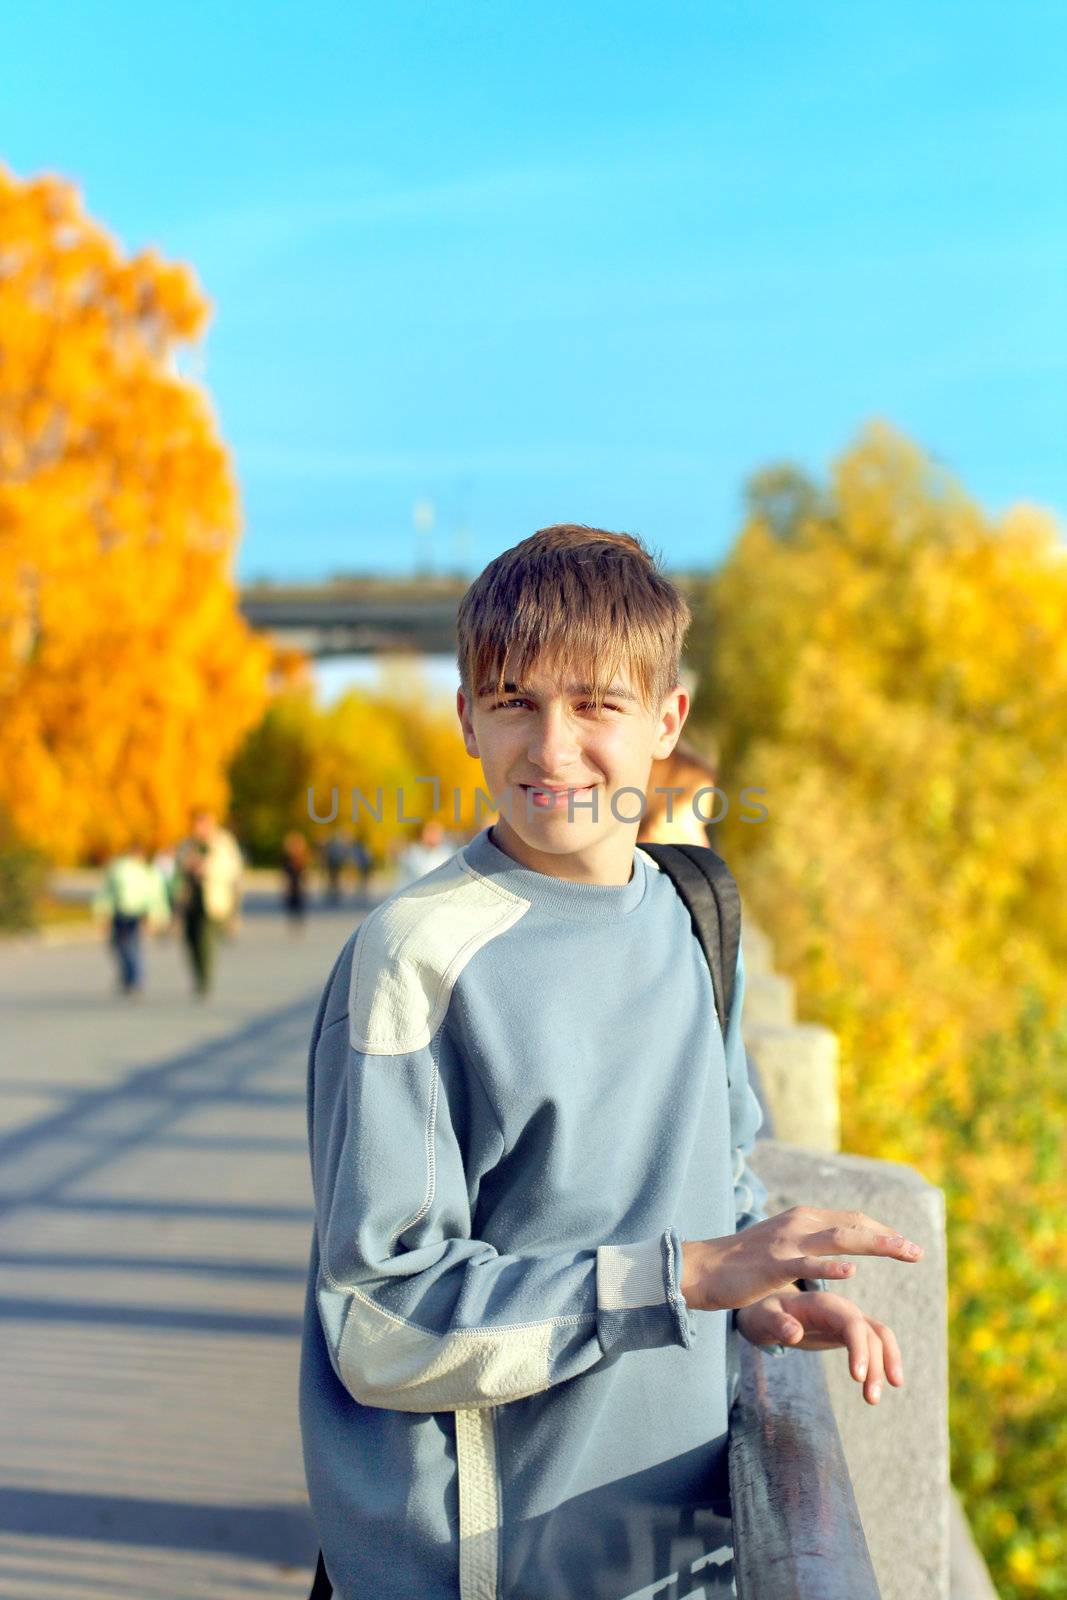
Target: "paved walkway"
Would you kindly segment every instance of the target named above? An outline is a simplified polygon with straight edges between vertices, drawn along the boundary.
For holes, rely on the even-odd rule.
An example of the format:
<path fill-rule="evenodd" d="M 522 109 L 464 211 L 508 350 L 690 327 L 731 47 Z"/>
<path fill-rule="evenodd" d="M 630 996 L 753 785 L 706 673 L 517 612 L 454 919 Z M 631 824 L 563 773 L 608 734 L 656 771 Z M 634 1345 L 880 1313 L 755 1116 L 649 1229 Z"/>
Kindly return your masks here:
<path fill-rule="evenodd" d="M 116 998 L 107 947 L 83 942 L 42 949 L 0 947 L 0 1369 L 4 1416 L 0 1445 L 0 1596 L 8 1600 L 167 1600 L 307 1596 L 316 1544 L 306 1506 L 297 1417 L 297 1353 L 312 1212 L 304 1117 L 306 1050 L 315 1007 L 334 958 L 362 913 L 351 909 L 312 914 L 303 933 L 293 936 L 276 914 L 249 915 L 237 939 L 220 950 L 217 998 L 198 1003 L 190 998 L 182 950 L 175 940 L 150 943 L 146 994 L 135 1002 Z"/>

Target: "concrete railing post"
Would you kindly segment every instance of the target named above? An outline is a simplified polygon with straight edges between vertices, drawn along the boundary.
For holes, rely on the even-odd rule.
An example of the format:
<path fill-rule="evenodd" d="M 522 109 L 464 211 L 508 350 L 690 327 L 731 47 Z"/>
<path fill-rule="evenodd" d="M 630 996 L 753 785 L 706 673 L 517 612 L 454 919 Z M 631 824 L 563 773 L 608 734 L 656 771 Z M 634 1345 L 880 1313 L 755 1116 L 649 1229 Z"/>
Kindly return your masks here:
<path fill-rule="evenodd" d="M 828 1153 L 840 1149 L 838 1050 L 836 1035 L 820 1025 L 799 1023 L 791 1026 L 772 1026 L 743 1021 L 743 1039 L 757 1066 L 760 1084 L 770 1111 L 775 1135 L 788 1142 Z"/>
<path fill-rule="evenodd" d="M 790 979 L 773 971 L 773 954 L 768 937 L 742 913 L 742 936 L 746 983 L 742 1025 L 745 1046 L 755 1061 L 762 1090 L 776 1137 L 791 1143 L 829 1152 L 840 1148 L 838 1050 L 836 1035 L 820 1025 L 796 1022 L 794 986 Z"/>

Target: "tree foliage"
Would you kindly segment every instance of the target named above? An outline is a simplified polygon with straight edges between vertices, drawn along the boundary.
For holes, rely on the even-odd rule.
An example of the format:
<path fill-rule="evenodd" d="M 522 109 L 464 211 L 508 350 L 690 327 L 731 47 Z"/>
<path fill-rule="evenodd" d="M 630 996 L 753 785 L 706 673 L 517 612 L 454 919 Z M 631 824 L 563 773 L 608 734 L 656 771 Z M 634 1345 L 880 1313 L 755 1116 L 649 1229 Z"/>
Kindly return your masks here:
<path fill-rule="evenodd" d="M 487 807 L 477 816 L 474 807 L 475 787 L 482 782 L 480 765 L 466 753 L 452 700 L 432 693 L 418 665 L 387 663 L 374 689 L 351 688 L 326 707 L 318 704 L 309 688 L 297 684 L 276 695 L 258 725 L 249 732 L 230 768 L 233 796 L 232 819 L 254 860 L 262 864 L 278 861 L 283 836 L 294 827 L 317 845 L 335 831 L 356 832 L 383 865 L 415 836 L 419 822 L 434 818 L 451 832 L 465 835 L 492 815 Z"/>
<path fill-rule="evenodd" d="M 275 864 L 281 860 L 283 840 L 293 830 L 307 831 L 308 819 L 307 794 L 314 777 L 316 712 L 310 687 L 294 686 L 274 696 L 261 719 L 247 734 L 230 764 L 230 819 L 252 864 Z"/>
<path fill-rule="evenodd" d="M 182 832 L 192 803 L 225 806 L 225 763 L 266 702 L 270 647 L 250 634 L 238 613 L 230 563 L 239 525 L 234 478 L 206 393 L 178 371 L 178 355 L 204 332 L 209 308 L 189 269 L 147 250 L 130 257 L 85 213 L 75 187 L 53 176 L 22 182 L 0 167 L 0 794 L 20 835 L 67 861 L 120 849 L 134 836 L 152 845 Z"/>
<path fill-rule="evenodd" d="M 1067 554 L 1049 515 L 1025 504 L 992 521 L 911 441 L 876 423 L 836 462 L 830 484 L 793 497 L 805 514 L 775 526 L 756 497 L 734 550 L 712 582 L 691 649 L 702 674 L 694 717 L 717 736 L 731 809 L 719 835 L 755 916 L 773 932 L 780 965 L 795 976 L 805 1015 L 833 1027 L 841 1041 L 843 1131 L 849 1150 L 912 1163 L 949 1193 L 950 1250 L 957 1267 L 950 1284 L 954 1471 L 1002 1595 L 1067 1594 L 1063 1537 L 1037 1522 L 1039 1502 L 1067 1525 L 1063 1408 L 1049 1386 L 1052 1345 L 1028 1319 L 1053 1287 L 1047 1237 L 1067 1220 L 1063 1167 L 1036 1177 L 1035 1124 L 1062 1109 L 1067 1064 L 1062 1047 L 1034 1049 L 1019 996 L 1049 1007 L 1050 1032 L 1067 996 L 1067 833 L 1060 814 L 1067 783 Z M 1026 1454 L 1041 1431 L 1061 1446 L 1052 1482 L 1036 1495 Z M 756 826 L 739 821 L 735 795 L 759 787 L 769 820 Z M 983 1111 L 953 1116 L 945 1108 L 974 1105 L 980 1082 Z"/>

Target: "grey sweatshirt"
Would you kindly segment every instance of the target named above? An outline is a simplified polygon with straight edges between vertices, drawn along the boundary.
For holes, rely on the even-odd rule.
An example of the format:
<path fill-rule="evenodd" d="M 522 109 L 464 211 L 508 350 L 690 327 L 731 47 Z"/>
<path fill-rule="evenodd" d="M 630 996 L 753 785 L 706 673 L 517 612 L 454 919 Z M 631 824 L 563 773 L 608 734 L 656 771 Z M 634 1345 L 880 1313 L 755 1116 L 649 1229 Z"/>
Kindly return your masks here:
<path fill-rule="evenodd" d="M 761 1122 L 742 1047 L 743 958 L 724 1050 L 706 961 L 673 885 L 638 847 L 629 883 L 610 887 L 559 880 L 522 866 L 494 845 L 488 827 L 449 860 L 377 906 L 343 947 L 321 999 L 309 1055 L 308 1118 L 316 1217 L 307 1288 L 300 1379 L 300 1415 L 310 1502 L 337 1600 L 622 1600 L 731 1587 L 726 1500 L 727 1342 L 737 1337 L 730 1312 L 690 1311 L 680 1294 L 681 1239 L 724 1236 L 763 1219 L 767 1194 L 745 1161 Z"/>

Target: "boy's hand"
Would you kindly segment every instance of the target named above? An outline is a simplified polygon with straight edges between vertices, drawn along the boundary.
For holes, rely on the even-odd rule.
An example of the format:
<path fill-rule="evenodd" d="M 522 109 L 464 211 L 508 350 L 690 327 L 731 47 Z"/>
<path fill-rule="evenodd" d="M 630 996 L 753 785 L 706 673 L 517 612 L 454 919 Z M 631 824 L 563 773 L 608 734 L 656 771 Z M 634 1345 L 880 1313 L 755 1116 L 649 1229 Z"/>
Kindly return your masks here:
<path fill-rule="evenodd" d="M 911 1264 L 921 1258 L 923 1249 L 862 1212 L 840 1212 L 798 1205 L 734 1234 L 719 1238 L 682 1242 L 683 1266 L 681 1293 L 690 1309 L 715 1310 L 745 1307 L 772 1294 L 791 1290 L 796 1280 L 805 1278 L 846 1278 L 855 1273 L 854 1263 L 837 1259 L 847 1253 L 888 1257 Z"/>
<path fill-rule="evenodd" d="M 796 1348 L 820 1350 L 842 1346 L 848 1350 L 850 1375 L 864 1387 L 864 1399 L 873 1406 L 879 1402 L 884 1377 L 898 1388 L 905 1383 L 899 1344 L 890 1327 L 867 1316 L 853 1303 L 829 1291 L 797 1291 L 770 1295 L 737 1311 L 737 1328 L 754 1345 L 779 1343 Z"/>

